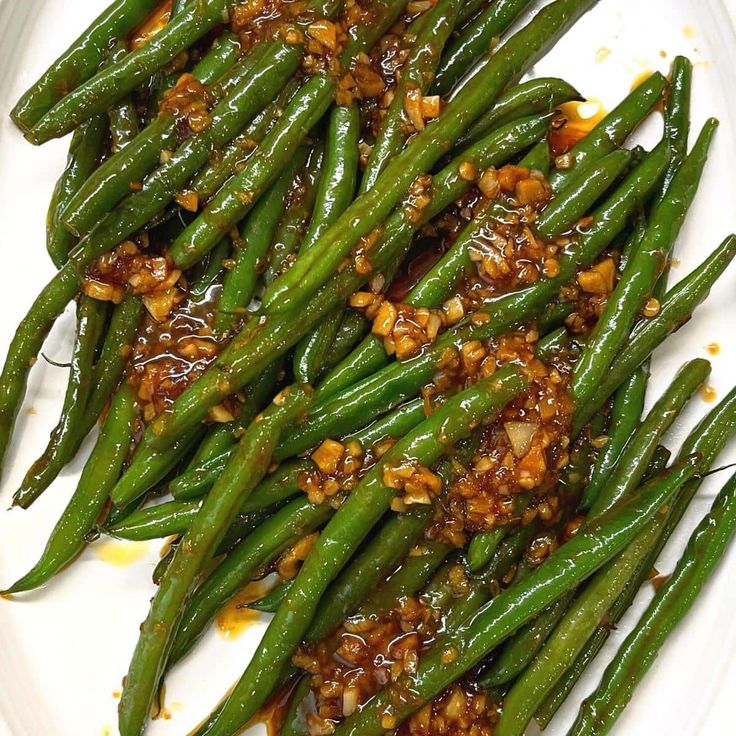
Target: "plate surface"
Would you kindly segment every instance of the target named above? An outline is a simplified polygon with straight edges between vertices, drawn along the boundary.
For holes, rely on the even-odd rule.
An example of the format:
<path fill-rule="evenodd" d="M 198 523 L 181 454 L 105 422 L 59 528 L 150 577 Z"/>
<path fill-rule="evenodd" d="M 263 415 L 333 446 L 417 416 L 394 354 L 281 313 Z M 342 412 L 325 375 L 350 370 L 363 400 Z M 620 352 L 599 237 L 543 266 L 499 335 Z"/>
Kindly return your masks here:
<path fill-rule="evenodd" d="M 19 736 L 97 736 L 115 734 L 116 696 L 152 592 L 151 573 L 160 553 L 160 543 L 129 545 L 98 541 L 72 567 L 46 589 L 11 602 L 0 600 L 0 734 Z M 735 0 L 603 0 L 532 73 L 563 76 L 609 110 L 644 73 L 656 69 L 666 72 L 675 53 L 686 53 L 696 62 L 694 128 L 712 114 L 723 122 L 698 200 L 677 245 L 678 267 L 672 271 L 673 282 L 689 272 L 736 224 L 736 103 L 730 91 L 736 89 L 736 33 L 729 14 L 736 16 Z M 44 218 L 51 191 L 65 160 L 67 141 L 56 141 L 38 149 L 26 144 L 6 116 L 17 97 L 106 4 L 106 0 L 71 3 L 61 0 L 0 0 L 0 190 L 5 274 L 0 295 L 0 344 L 7 345 L 18 321 L 53 271 L 44 249 Z M 735 734 L 730 698 L 736 690 L 736 617 L 736 588 L 728 581 L 736 575 L 736 546 L 645 680 L 614 733 L 630 736 Z M 150 727 L 151 736 L 180 736 L 189 732 L 240 674 L 267 622 L 264 616 L 240 637 L 228 640 L 213 629 L 196 652 L 167 681 L 167 716 Z M 735 382 L 736 346 L 733 335 L 736 300 L 736 268 L 732 268 L 694 319 L 656 355 L 649 401 L 656 397 L 686 358 L 709 355 L 707 345 L 716 341 L 722 349 L 713 361 L 712 385 L 721 398 Z M 0 511 L 0 586 L 8 585 L 35 563 L 49 533 L 74 488 L 81 462 L 77 461 L 30 511 Z M 43 449 L 63 396 L 67 372 L 41 360 L 34 369 L 2 483 L 2 505 L 6 507 L 27 466 Z M 687 535 L 725 479 L 719 475 L 708 480 L 678 536 L 665 553 L 658 569 L 670 571 Z M 47 341 L 44 354 L 62 363 L 68 355 L 74 319 L 70 308 Z M 685 433 L 710 407 L 697 397 L 671 435 L 669 446 L 676 449 Z M 598 660 L 598 673 L 652 594 L 646 590 Z M 564 735 L 576 709 L 568 706 L 547 732 Z M 595 672 L 581 682 L 572 699 L 577 703 L 596 683 Z M 639 133 L 643 142 L 652 144 L 659 133 L 658 120 Z M 736 444 L 730 444 L 722 463 L 736 461 Z"/>

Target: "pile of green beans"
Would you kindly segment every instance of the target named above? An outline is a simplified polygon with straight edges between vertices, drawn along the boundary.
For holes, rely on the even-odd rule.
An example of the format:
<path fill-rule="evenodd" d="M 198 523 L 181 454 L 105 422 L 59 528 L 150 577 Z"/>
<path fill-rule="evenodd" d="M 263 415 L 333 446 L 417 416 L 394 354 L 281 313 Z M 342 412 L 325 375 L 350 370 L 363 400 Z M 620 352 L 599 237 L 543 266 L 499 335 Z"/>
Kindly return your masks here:
<path fill-rule="evenodd" d="M 439 0 L 433 3 L 369 0 L 358 8 L 341 0 L 275 4 L 273 13 L 237 28 L 231 0 L 115 0 L 20 99 L 10 116 L 27 139 L 36 146 L 72 132 L 68 158 L 47 210 L 46 249 L 57 270 L 17 329 L 0 377 L 0 466 L 6 455 L 30 370 L 58 316 L 73 302 L 77 320 L 63 405 L 47 446 L 13 495 L 13 505 L 28 509 L 76 457 L 97 424 L 100 429 L 73 494 L 33 568 L 2 592 L 10 598 L 46 585 L 101 535 L 125 541 L 170 540 L 153 576 L 156 588 L 126 675 L 119 706 L 120 736 L 143 736 L 164 678 L 198 643 L 218 614 L 252 583 L 278 573 L 275 588 L 245 606 L 273 615 L 243 675 L 192 735 L 236 736 L 277 696 L 286 703 L 282 736 L 307 736 L 317 674 L 299 669 L 300 653 L 327 650 L 353 626 L 377 624 L 412 602 L 436 625 L 413 667 L 388 675 L 373 695 L 325 725 L 336 736 L 376 736 L 394 731 L 457 684 L 500 702 L 496 736 L 522 736 L 532 719 L 545 728 L 629 607 L 736 427 L 736 387 L 701 421 L 672 461 L 667 434 L 712 372 L 709 360 L 689 359 L 645 414 L 651 355 L 696 309 L 736 256 L 736 235 L 730 235 L 685 278 L 668 290 L 668 269 L 706 167 L 719 122 L 710 118 L 689 147 L 692 64 L 677 56 L 669 76 L 653 72 L 561 156 L 550 144 L 580 92 L 562 77 L 522 78 L 597 1 L 552 0 L 527 18 L 530 0 Z M 608 734 L 667 637 L 691 606 L 736 531 L 736 476 L 732 477 L 694 534 L 681 560 L 580 710 L 574 736 Z M 455 517 L 478 469 L 501 452 L 510 475 L 482 519 Z M 564 394 L 557 444 L 550 450 L 536 427 L 525 446 L 515 428 L 541 409 L 544 380 Z M 544 252 L 533 278 L 508 281 L 486 275 L 491 250 L 518 266 L 513 226 Z M 399 324 L 438 326 L 408 358 L 399 352 L 380 322 L 387 309 Z M 630 136 L 662 104 L 664 135 L 650 151 L 630 144 Z M 175 362 L 194 347 L 204 355 L 151 388 L 148 368 L 162 357 Z M 512 470 L 538 452 L 545 460 L 543 481 Z M 584 285 L 613 265 L 612 282 L 592 298 Z M 154 19 L 155 30 L 134 45 L 136 28 Z"/>

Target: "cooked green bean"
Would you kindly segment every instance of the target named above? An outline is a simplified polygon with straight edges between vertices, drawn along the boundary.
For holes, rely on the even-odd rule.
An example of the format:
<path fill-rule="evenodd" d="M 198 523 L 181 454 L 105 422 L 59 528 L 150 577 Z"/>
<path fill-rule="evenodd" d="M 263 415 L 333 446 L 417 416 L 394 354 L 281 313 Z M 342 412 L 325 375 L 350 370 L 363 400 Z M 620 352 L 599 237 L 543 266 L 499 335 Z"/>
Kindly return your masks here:
<path fill-rule="evenodd" d="M 137 412 L 135 391 L 124 382 L 115 394 L 99 438 L 83 470 L 75 492 L 51 534 L 41 558 L 33 569 L 8 589 L 5 593 L 14 593 L 31 590 L 42 585 L 69 563 L 85 546 L 87 537 L 103 510 L 110 490 L 122 470 L 134 433 L 137 420 Z"/>
<path fill-rule="evenodd" d="M 65 96 L 92 77 L 98 70 L 111 40 L 127 35 L 159 4 L 159 0 L 115 0 L 90 25 L 24 94 L 11 112 L 11 117 L 22 131 L 27 132 L 53 107 Z"/>
<path fill-rule="evenodd" d="M 119 705 L 119 726 L 122 736 L 138 736 L 143 730 L 149 715 L 152 701 L 171 649 L 176 631 L 183 614 L 183 605 L 191 594 L 198 578 L 214 555 L 218 545 L 235 518 L 242 503 L 267 471 L 273 449 L 284 426 L 298 418 L 308 404 L 309 397 L 303 390 L 293 388 L 282 393 L 276 401 L 262 416 L 262 421 L 252 423 L 239 443 L 238 451 L 207 498 L 179 546 L 160 583 L 134 653 Z"/>
<path fill-rule="evenodd" d="M 77 438 L 85 421 L 85 410 L 93 388 L 94 360 L 107 315 L 107 305 L 83 295 L 77 307 L 77 327 L 67 386 L 60 419 L 52 433 L 48 444 L 42 455 L 34 462 L 13 497 L 13 504 L 27 509 L 48 487 L 77 450 L 78 446 Z"/>

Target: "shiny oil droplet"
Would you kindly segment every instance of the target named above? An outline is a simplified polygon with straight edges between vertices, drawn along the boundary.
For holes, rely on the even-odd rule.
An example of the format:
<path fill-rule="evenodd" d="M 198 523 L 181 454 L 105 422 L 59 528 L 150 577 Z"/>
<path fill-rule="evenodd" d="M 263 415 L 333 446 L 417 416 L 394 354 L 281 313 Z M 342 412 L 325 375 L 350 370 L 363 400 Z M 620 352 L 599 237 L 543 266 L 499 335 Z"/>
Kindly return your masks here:
<path fill-rule="evenodd" d="M 149 546 L 147 542 L 123 542 L 111 541 L 98 544 L 93 547 L 96 555 L 101 560 L 117 567 L 127 567 L 142 559 L 147 555 Z"/>
<path fill-rule="evenodd" d="M 700 389 L 700 393 L 701 397 L 705 402 L 710 403 L 714 402 L 717 397 L 717 392 L 712 386 L 706 385 Z"/>
<path fill-rule="evenodd" d="M 707 345 L 706 349 L 709 354 L 713 356 L 720 354 L 721 350 L 720 344 L 716 342 L 712 342 Z"/>

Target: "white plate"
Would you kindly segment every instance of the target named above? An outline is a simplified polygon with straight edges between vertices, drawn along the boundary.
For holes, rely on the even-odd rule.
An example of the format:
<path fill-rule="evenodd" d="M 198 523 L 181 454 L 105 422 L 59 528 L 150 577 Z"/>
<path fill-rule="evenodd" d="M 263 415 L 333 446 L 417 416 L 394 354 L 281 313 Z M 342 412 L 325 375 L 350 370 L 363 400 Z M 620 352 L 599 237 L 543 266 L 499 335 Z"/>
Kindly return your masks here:
<path fill-rule="evenodd" d="M 114 692 L 118 689 L 154 588 L 149 577 L 161 547 L 156 542 L 114 550 L 138 559 L 122 568 L 100 559 L 111 554 L 108 543 L 97 543 L 46 590 L 0 603 L 0 732 L 18 736 L 99 736 L 116 733 Z M 736 37 L 727 6 L 736 11 L 735 0 L 603 0 L 533 72 L 561 75 L 610 108 L 644 71 L 667 70 L 675 53 L 686 53 L 696 62 L 694 128 L 710 115 L 721 117 L 722 125 L 698 200 L 676 248 L 681 264 L 673 273 L 673 280 L 685 274 L 736 225 L 736 101 Z M 107 0 L 0 0 L 0 204 L 5 275 L 2 279 L 0 341 L 4 346 L 40 287 L 53 273 L 44 249 L 44 215 L 54 183 L 64 164 L 67 142 L 58 140 L 39 149 L 26 144 L 6 116 L 17 97 L 104 6 Z M 736 589 L 728 579 L 736 574 L 736 547 L 668 645 L 617 727 L 616 734 L 686 736 L 736 733 L 730 700 L 736 686 L 736 666 L 730 666 L 736 643 Z M 265 619 L 241 638 L 226 642 L 213 630 L 200 648 L 167 681 L 167 704 L 172 718 L 155 722 L 149 730 L 153 736 L 186 735 L 241 673 L 265 624 Z M 694 320 L 657 355 L 651 393 L 656 397 L 686 358 L 706 355 L 707 343 L 718 342 L 723 350 L 713 361 L 712 383 L 720 397 L 733 385 L 736 345 L 733 340 L 736 270 L 732 267 Z M 35 562 L 53 525 L 72 492 L 81 463 L 77 461 L 30 511 L 0 512 L 0 586 L 8 585 Z M 43 448 L 63 395 L 66 372 L 41 361 L 35 366 L 3 480 L 3 503 L 6 507 L 26 468 Z M 59 361 L 67 357 L 74 315 L 67 313 L 48 341 L 44 352 Z M 709 407 L 697 397 L 671 437 L 673 448 Z M 723 481 L 723 476 L 709 479 L 682 532 L 690 530 Z M 606 660 L 651 594 L 645 591 L 599 661 Z M 659 569 L 670 570 L 686 535 L 682 533 L 666 553 Z M 548 731 L 563 735 L 575 709 L 570 706 Z M 587 677 L 573 695 L 576 702 L 594 686 L 595 678 Z M 731 444 L 722 461 L 736 461 L 736 445 Z M 642 133 L 653 142 L 658 132 L 654 124 Z"/>

